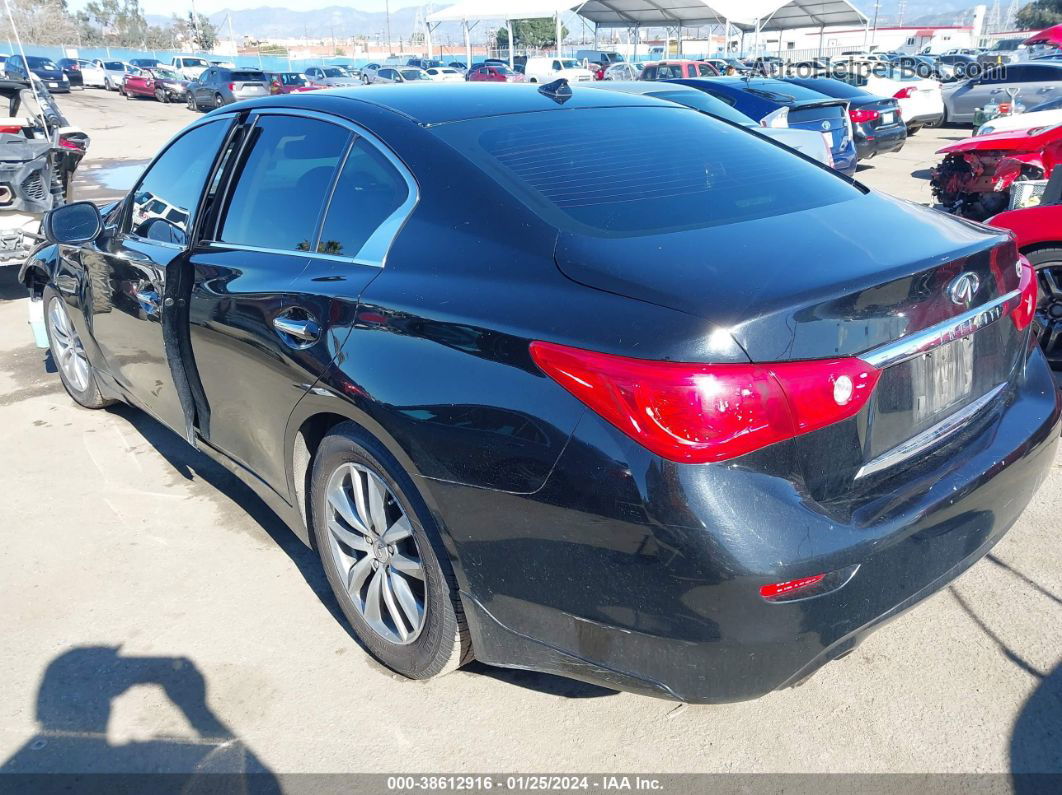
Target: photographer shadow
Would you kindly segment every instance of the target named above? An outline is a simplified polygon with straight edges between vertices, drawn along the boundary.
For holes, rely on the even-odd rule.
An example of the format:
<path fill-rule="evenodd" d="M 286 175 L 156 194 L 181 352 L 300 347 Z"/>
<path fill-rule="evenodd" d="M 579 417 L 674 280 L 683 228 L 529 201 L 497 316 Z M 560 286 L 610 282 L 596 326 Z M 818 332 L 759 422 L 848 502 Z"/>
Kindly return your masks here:
<path fill-rule="evenodd" d="M 206 702 L 206 681 L 196 665 L 188 658 L 123 656 L 117 647 L 88 646 L 72 648 L 53 659 L 46 669 L 37 693 L 36 712 L 40 729 L 0 766 L 0 773 L 31 778 L 36 774 L 166 774 L 165 781 L 180 791 L 243 792 L 252 788 L 257 792 L 280 792 L 276 778 L 212 711 Z M 133 687 L 158 685 L 187 721 L 195 736 L 164 736 L 113 744 L 107 737 L 113 701 Z"/>

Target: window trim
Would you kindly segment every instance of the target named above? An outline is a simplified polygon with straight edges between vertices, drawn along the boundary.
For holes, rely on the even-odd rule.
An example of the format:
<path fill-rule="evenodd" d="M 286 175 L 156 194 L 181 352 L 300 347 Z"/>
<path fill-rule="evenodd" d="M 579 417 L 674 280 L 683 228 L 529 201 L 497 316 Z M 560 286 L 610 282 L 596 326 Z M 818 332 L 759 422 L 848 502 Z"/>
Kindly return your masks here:
<path fill-rule="evenodd" d="M 263 253 L 288 255 L 382 268 L 386 266 L 386 260 L 392 246 L 420 199 L 419 187 L 413 175 L 397 155 L 376 136 L 361 126 L 347 119 L 316 111 L 283 107 L 253 109 L 246 124 L 247 132 L 238 155 L 241 160 L 244 156 L 244 148 L 251 139 L 250 132 L 263 116 L 296 116 L 332 124 L 345 129 L 352 135 L 337 165 L 323 210 L 316 227 L 310 251 L 305 252 L 229 243 L 213 239 L 200 241 L 214 247 Z M 320 253 L 315 250 L 319 244 L 321 231 L 331 209 L 335 188 L 347 157 L 360 137 L 371 145 L 392 165 L 406 184 L 407 194 L 405 201 L 380 223 L 354 256 L 346 256 Z M 227 210 L 235 187 L 234 176 L 230 173 L 211 237 L 217 238 L 222 209 Z"/>

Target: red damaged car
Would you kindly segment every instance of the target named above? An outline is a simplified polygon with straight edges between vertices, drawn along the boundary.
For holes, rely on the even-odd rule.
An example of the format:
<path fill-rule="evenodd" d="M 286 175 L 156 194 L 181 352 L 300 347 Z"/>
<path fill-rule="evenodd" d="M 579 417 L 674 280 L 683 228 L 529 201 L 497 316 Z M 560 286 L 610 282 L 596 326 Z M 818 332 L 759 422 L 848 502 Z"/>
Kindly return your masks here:
<path fill-rule="evenodd" d="M 1034 267 L 1037 274 L 1039 291 L 1035 318 L 1044 352 L 1052 367 L 1062 368 L 1062 167 L 1054 172 L 1036 206 L 1004 212 L 987 220 L 988 225 L 1011 230 L 1014 234 L 1020 251 Z"/>
<path fill-rule="evenodd" d="M 1037 200 L 1051 174 L 1055 164 L 1062 158 L 1062 124 L 1025 130 L 1002 132 L 968 138 L 937 150 L 946 157 L 931 173 L 932 193 L 948 212 L 980 221 L 1008 209 L 1026 206 Z"/>

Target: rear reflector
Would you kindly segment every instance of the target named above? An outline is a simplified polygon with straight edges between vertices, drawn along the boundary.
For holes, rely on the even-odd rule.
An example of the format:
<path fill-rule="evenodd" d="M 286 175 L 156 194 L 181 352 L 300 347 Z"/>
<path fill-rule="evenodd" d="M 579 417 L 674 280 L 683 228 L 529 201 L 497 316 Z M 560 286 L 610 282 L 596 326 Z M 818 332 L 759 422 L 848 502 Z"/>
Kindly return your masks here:
<path fill-rule="evenodd" d="M 760 595 L 769 600 L 804 589 L 819 583 L 824 579 L 825 574 L 819 574 L 803 578 L 762 586 L 760 589 Z"/>
<path fill-rule="evenodd" d="M 1019 303 L 1012 313 L 1012 319 L 1016 328 L 1020 331 L 1025 329 L 1031 322 L 1035 313 L 1038 295 L 1038 287 L 1036 275 L 1033 267 L 1026 257 L 1018 256 L 1021 270 L 1019 285 L 1020 292 Z"/>
<path fill-rule="evenodd" d="M 868 401 L 880 376 L 879 370 L 854 357 L 806 361 L 754 364 L 712 364 L 651 361 L 595 352 L 535 340 L 530 347 L 531 356 L 541 370 L 610 423 L 653 452 L 666 459 L 688 463 L 705 463 L 729 459 L 827 426 L 856 415 Z"/>

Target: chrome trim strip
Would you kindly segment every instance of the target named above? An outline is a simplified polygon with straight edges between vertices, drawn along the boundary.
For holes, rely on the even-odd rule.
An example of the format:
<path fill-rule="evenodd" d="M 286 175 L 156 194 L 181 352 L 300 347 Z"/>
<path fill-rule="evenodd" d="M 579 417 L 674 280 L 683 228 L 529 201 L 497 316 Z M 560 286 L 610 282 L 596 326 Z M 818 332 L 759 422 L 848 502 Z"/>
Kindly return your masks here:
<path fill-rule="evenodd" d="M 1020 290 L 1015 290 L 1000 297 L 972 309 L 962 314 L 898 340 L 886 344 L 859 356 L 864 361 L 878 369 L 886 368 L 968 335 L 999 320 L 1004 314 L 1004 305 L 1020 296 Z"/>
<path fill-rule="evenodd" d="M 856 479 L 878 472 L 924 451 L 958 430 L 989 404 L 1005 387 L 1007 383 L 1002 383 L 992 389 L 981 397 L 919 434 L 889 450 L 862 466 L 855 475 Z"/>
<path fill-rule="evenodd" d="M 348 257 L 318 253 L 309 251 L 285 250 L 216 241 L 203 241 L 202 245 L 208 247 L 268 254 L 272 254 L 331 261 L 375 267 L 383 267 L 382 263 L 371 261 L 356 257 Z"/>

